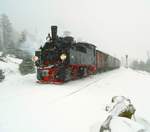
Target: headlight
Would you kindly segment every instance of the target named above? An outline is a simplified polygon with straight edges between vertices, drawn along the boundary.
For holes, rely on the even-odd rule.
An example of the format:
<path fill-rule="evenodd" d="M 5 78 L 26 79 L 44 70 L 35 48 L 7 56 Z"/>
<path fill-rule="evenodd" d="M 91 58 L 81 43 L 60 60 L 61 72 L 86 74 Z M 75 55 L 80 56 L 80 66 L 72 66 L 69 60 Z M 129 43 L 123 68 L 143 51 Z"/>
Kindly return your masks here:
<path fill-rule="evenodd" d="M 60 55 L 60 58 L 63 62 L 67 57 L 67 55 L 63 53 L 63 54 Z"/>
<path fill-rule="evenodd" d="M 37 56 L 33 56 L 32 59 L 32 61 L 36 62 L 39 58 Z"/>

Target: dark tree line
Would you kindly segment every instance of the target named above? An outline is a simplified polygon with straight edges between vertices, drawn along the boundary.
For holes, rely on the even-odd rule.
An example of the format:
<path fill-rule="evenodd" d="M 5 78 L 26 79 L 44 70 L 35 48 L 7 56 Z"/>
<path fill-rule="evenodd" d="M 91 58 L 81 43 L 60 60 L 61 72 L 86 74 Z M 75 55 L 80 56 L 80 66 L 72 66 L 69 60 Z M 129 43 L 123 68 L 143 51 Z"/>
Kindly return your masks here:
<path fill-rule="evenodd" d="M 0 52 L 2 52 L 2 56 L 4 57 L 8 55 L 8 54 L 13 55 L 17 58 L 22 59 L 23 59 L 23 62 L 21 63 L 19 68 L 21 72 L 22 75 L 35 72 L 34 65 L 31 59 L 32 57 L 32 55 L 28 51 L 21 48 L 25 41 L 26 41 L 26 37 L 27 35 L 26 31 L 21 31 L 23 32 L 19 33 L 14 29 L 12 24 L 9 19 L 7 15 L 4 14 L 0 15 Z M 30 66 L 27 66 L 28 65 Z"/>
<path fill-rule="evenodd" d="M 148 57 L 149 58 L 145 61 L 147 62 L 134 60 L 131 65 L 131 69 L 132 68 L 136 70 L 141 70 L 145 71 L 150 72 L 150 58 Z"/>

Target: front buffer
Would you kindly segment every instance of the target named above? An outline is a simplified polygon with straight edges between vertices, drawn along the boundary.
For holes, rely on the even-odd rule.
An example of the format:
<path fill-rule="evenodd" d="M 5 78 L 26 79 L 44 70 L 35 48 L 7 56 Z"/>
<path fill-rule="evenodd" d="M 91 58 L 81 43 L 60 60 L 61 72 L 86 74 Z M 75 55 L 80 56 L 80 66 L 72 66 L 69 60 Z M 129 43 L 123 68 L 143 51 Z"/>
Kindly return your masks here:
<path fill-rule="evenodd" d="M 46 67 L 38 68 L 37 71 L 37 77 L 38 83 L 49 84 L 49 83 L 54 84 L 61 84 L 65 82 L 70 80 L 74 80 L 82 78 L 92 74 L 95 74 L 96 72 L 96 68 L 95 66 L 79 65 L 69 65 L 71 66 L 63 67 L 50 67 L 52 68 Z"/>

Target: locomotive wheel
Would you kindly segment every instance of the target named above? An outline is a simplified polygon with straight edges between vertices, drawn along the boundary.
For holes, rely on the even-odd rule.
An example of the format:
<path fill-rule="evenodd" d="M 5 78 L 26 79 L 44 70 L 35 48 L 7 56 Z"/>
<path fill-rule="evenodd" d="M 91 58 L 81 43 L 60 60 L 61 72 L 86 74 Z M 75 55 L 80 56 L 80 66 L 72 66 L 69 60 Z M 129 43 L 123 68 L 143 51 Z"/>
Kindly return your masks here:
<path fill-rule="evenodd" d="M 90 67 L 88 67 L 87 72 L 88 75 L 91 75 L 92 73 Z"/>
<path fill-rule="evenodd" d="M 71 68 L 67 68 L 69 69 L 66 69 L 65 73 L 66 73 L 65 77 L 65 81 L 67 81 L 71 79 Z"/>
<path fill-rule="evenodd" d="M 84 76 L 84 71 L 85 73 L 84 69 L 86 69 L 84 67 L 80 67 L 78 71 L 78 75 L 80 79 L 81 78 Z"/>
<path fill-rule="evenodd" d="M 88 71 L 86 67 L 84 67 L 84 77 L 88 76 Z"/>

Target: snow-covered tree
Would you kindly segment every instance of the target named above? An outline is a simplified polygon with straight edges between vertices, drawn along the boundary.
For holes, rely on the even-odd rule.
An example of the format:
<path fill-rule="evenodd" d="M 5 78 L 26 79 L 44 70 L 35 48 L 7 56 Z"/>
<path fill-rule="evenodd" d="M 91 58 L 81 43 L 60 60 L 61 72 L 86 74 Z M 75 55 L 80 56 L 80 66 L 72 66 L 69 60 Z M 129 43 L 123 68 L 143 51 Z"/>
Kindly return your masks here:
<path fill-rule="evenodd" d="M 25 29 L 23 32 L 22 30 L 19 40 L 20 43 L 24 43 L 26 40 L 27 31 L 26 33 Z"/>
<path fill-rule="evenodd" d="M 21 74 L 24 75 L 31 73 L 35 73 L 35 68 L 34 63 L 29 56 L 27 59 L 26 57 L 20 65 L 19 64 L 19 69 Z"/>
<path fill-rule="evenodd" d="M 13 39 L 12 35 L 13 37 L 12 33 L 13 35 L 13 30 L 12 25 L 7 15 L 3 14 L 2 13 L 0 20 L 1 34 L 1 45 L 3 48 L 3 50 L 4 54 L 8 52 L 10 49 L 14 47 Z"/>
<path fill-rule="evenodd" d="M 134 60 L 131 65 L 132 68 L 134 69 L 138 69 L 139 66 L 139 62 L 136 60 Z"/>

